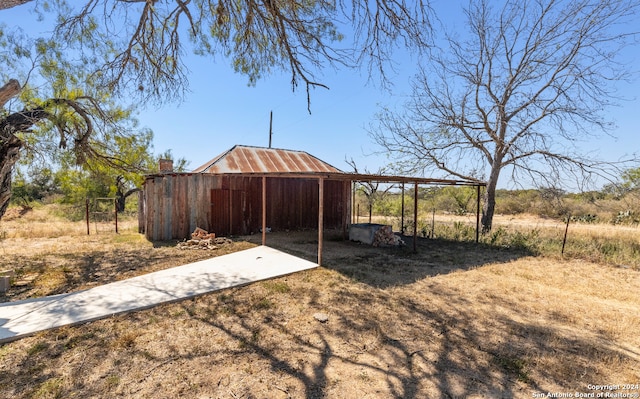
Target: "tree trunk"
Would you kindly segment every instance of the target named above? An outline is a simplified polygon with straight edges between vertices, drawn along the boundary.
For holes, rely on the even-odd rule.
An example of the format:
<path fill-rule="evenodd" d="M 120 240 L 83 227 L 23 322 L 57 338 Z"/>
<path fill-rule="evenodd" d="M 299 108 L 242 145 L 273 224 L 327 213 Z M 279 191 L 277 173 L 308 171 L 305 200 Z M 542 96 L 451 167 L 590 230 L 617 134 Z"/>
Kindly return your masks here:
<path fill-rule="evenodd" d="M 22 142 L 13 136 L 11 138 L 7 139 L 1 135 L 0 140 L 0 220 L 5 213 L 10 201 L 12 192 L 11 187 L 13 168 L 19 158 L 19 152 L 22 146 Z"/>
<path fill-rule="evenodd" d="M 141 191 L 140 189 L 136 188 L 128 190 L 125 194 L 119 189 L 117 190 L 116 195 L 116 204 L 117 204 L 116 208 L 117 212 L 121 213 L 125 211 L 126 199 L 131 195 L 134 193 Z"/>
<path fill-rule="evenodd" d="M 486 188 L 483 201 L 482 219 L 481 220 L 483 234 L 491 231 L 493 218 L 495 210 L 496 196 L 496 189 L 500 171 L 500 166 L 492 166 L 491 172 Z"/>
<path fill-rule="evenodd" d="M 13 168 L 19 158 L 19 152 L 24 143 L 14 135 L 15 130 L 11 123 L 16 120 L 15 115 L 11 115 L 0 120 L 0 220 L 5 213 L 11 198 L 11 188 Z M 0 109 L 3 109 L 5 104 L 20 93 L 21 87 L 17 80 L 12 79 L 0 88 Z M 9 7 L 16 5 L 21 2 L 9 2 Z"/>

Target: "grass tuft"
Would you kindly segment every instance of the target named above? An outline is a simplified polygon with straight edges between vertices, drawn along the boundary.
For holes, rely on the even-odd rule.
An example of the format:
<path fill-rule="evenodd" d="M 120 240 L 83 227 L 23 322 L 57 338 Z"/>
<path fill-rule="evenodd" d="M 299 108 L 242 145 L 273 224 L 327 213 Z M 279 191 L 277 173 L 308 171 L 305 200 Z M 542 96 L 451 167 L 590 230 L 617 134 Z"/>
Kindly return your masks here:
<path fill-rule="evenodd" d="M 519 382 L 528 383 L 530 382 L 530 377 L 527 371 L 527 362 L 524 360 L 517 357 L 500 355 L 495 355 L 493 362 L 502 369 L 512 375 L 516 376 Z"/>
<path fill-rule="evenodd" d="M 44 342 L 37 342 L 32 346 L 27 349 L 27 355 L 31 357 L 36 355 L 42 352 L 47 350 L 49 347 L 48 343 Z"/>
<path fill-rule="evenodd" d="M 266 281 L 261 284 L 270 292 L 275 293 L 287 293 L 291 292 L 291 288 L 286 282 L 282 281 Z"/>
<path fill-rule="evenodd" d="M 64 397 L 64 380 L 59 377 L 55 377 L 47 380 L 40 385 L 34 393 L 32 397 L 35 399 L 60 399 Z"/>

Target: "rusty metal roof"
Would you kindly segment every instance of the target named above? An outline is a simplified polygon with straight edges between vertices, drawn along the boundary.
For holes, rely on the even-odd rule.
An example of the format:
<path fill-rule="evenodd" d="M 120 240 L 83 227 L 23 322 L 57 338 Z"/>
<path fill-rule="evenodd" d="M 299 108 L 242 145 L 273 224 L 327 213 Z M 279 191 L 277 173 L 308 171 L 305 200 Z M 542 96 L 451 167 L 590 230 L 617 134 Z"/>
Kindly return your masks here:
<path fill-rule="evenodd" d="M 227 174 L 232 173 L 326 173 L 343 173 L 343 172 L 329 164 L 305 152 L 290 150 L 237 145 L 192 171 L 196 173 Z"/>

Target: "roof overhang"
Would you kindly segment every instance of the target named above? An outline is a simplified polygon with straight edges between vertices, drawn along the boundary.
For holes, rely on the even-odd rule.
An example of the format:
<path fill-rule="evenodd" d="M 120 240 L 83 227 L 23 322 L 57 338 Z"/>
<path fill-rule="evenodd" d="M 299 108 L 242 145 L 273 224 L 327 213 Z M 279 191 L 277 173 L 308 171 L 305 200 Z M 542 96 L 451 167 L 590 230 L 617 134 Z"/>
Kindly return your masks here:
<path fill-rule="evenodd" d="M 433 178 L 416 177 L 389 175 L 363 174 L 353 173 L 313 173 L 303 172 L 297 173 L 293 172 L 281 173 L 277 172 L 263 173 L 217 173 L 219 174 L 203 173 L 186 172 L 182 173 L 171 173 L 147 175 L 147 179 L 156 177 L 160 177 L 170 175 L 188 175 L 231 176 L 237 177 L 240 176 L 262 178 L 260 177 L 275 178 L 304 179 L 321 179 L 339 181 L 364 182 L 371 182 L 397 184 L 400 183 L 436 185 L 463 186 L 486 186 L 486 182 L 467 180 L 439 179 Z"/>

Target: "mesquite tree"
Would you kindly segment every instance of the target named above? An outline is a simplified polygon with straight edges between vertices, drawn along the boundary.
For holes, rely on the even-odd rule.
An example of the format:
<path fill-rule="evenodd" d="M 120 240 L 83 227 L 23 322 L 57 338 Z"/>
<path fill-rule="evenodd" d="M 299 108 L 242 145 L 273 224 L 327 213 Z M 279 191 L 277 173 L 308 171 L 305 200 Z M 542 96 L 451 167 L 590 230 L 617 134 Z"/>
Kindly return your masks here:
<path fill-rule="evenodd" d="M 312 87 L 326 87 L 314 75 L 325 66 L 357 67 L 368 64 L 369 72 L 385 80 L 386 65 L 395 46 L 399 44 L 420 50 L 428 47 L 430 28 L 428 3 L 399 0 L 380 0 L 372 4 L 366 0 L 342 1 L 308 0 L 167 0 L 87 0 L 80 2 L 56 0 L 35 11 L 42 19 L 53 13 L 56 20 L 53 37 L 36 40 L 17 33 L 7 40 L 7 28 L 0 25 L 0 82 L 8 82 L 0 93 L 0 103 L 4 111 L 0 118 L 0 218 L 7 205 L 13 166 L 21 153 L 48 129 L 54 128 L 59 137 L 59 147 L 73 149 L 81 163 L 87 154 L 97 155 L 95 150 L 97 126 L 101 118 L 106 118 L 102 128 L 126 131 L 120 125 L 126 117 L 110 114 L 103 102 L 126 98 L 139 104 L 154 102 L 159 104 L 183 98 L 188 82 L 187 67 L 184 63 L 184 51 L 190 50 L 218 61 L 230 62 L 234 71 L 247 75 L 250 84 L 277 69 L 290 73 L 292 88 L 302 84 L 309 94 Z M 14 7 L 31 7 L 37 2 L 26 0 L 0 0 L 0 11 Z M 340 30 L 349 25 L 349 44 L 343 44 L 344 35 Z M 34 61 L 19 63 L 13 58 Z M 39 134 L 31 135 L 34 126 Z"/>
<path fill-rule="evenodd" d="M 11 185 L 13 169 L 20 158 L 35 162 L 53 163 L 62 158 L 79 165 L 96 160 L 114 167 L 127 168 L 129 160 L 123 156 L 123 141 L 133 142 L 142 133 L 137 130 L 131 109 L 126 109 L 117 105 L 106 91 L 99 89 L 83 66 L 65 58 L 65 48 L 54 41 L 27 37 L 18 30 L 12 31 L 0 30 L 2 46 L 0 53 L 0 65 L 5 65 L 9 71 L 17 74 L 28 83 L 21 85 L 17 79 L 10 79 L 0 90 L 0 217 L 4 214 L 11 196 Z"/>
<path fill-rule="evenodd" d="M 611 126 L 603 116 L 603 110 L 616 101 L 615 83 L 630 77 L 629 71 L 619 61 L 620 50 L 637 41 L 639 1 L 635 0 L 509 0 L 497 3 L 486 0 L 470 1 L 465 11 L 467 34 L 446 35 L 413 81 L 413 92 L 403 111 L 382 110 L 370 132 L 374 139 L 384 150 L 396 155 L 401 165 L 412 171 L 441 171 L 450 176 L 486 182 L 482 219 L 483 231 L 491 230 L 495 204 L 495 192 L 501 172 L 506 168 L 512 170 L 516 178 L 530 177 L 541 185 L 554 186 L 560 176 L 572 176 L 582 182 L 596 175 L 613 178 L 619 175 L 615 164 L 592 158 L 577 149 L 575 143 L 598 133 L 608 133 Z"/>
<path fill-rule="evenodd" d="M 293 88 L 301 84 L 307 89 L 326 86 L 314 75 L 326 65 L 353 67 L 367 65 L 371 73 L 384 79 L 395 47 L 403 45 L 417 52 L 429 47 L 431 35 L 431 9 L 428 1 L 379 0 L 372 4 L 365 0 L 343 1 L 308 0 L 170 0 L 161 2 L 154 0 L 87 0 L 70 4 L 62 0 L 47 3 L 46 10 L 56 16 L 55 37 L 75 49 L 80 60 L 93 68 L 92 78 L 101 86 L 116 94 L 135 95 L 145 101 L 163 102 L 181 97 L 188 84 L 187 70 L 184 61 L 185 50 L 192 50 L 197 54 L 211 57 L 215 61 L 230 62 L 234 71 L 247 75 L 250 85 L 275 70 L 289 72 Z M 0 0 L 0 10 L 17 6 L 26 7 L 34 0 Z M 343 30 L 348 31 L 349 36 L 346 42 Z M 48 12 L 35 10 L 43 16 Z"/>

